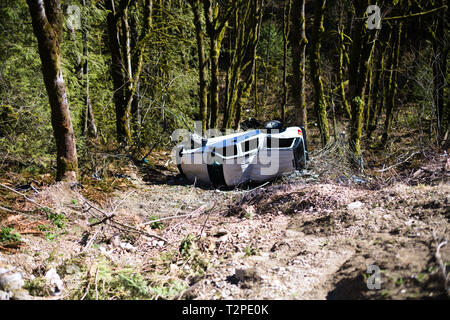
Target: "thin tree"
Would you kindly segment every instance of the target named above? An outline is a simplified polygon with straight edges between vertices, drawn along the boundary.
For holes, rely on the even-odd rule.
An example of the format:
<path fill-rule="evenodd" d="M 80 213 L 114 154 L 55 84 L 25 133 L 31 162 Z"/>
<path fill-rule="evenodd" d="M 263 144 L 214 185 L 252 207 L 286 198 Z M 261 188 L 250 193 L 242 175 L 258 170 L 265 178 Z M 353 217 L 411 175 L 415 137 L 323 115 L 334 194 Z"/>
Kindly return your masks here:
<path fill-rule="evenodd" d="M 386 110 L 386 116 L 384 125 L 384 129 L 381 142 L 383 146 L 386 144 L 390 133 L 393 118 L 393 114 L 395 103 L 395 98 L 397 90 L 397 82 L 398 68 L 400 52 L 400 48 L 402 32 L 402 26 L 403 24 L 400 20 L 396 25 L 393 31 L 393 41 L 394 45 L 391 53 L 389 66 L 389 76 L 388 85 L 386 91 L 386 98 L 385 102 Z"/>
<path fill-rule="evenodd" d="M 202 133 L 204 134 L 208 126 L 207 111 L 208 101 L 207 94 L 207 62 L 205 56 L 204 34 L 202 26 L 201 18 L 200 5 L 200 0 L 189 0 L 189 3 L 191 6 L 194 18 L 194 22 L 196 33 L 197 50 L 198 60 L 199 84 L 199 90 L 200 110 L 199 115 L 202 122 Z"/>
<path fill-rule="evenodd" d="M 216 128 L 218 123 L 219 109 L 219 59 L 220 51 L 228 22 L 240 3 L 240 0 L 231 0 L 223 9 L 224 13 L 220 16 L 220 6 L 218 1 L 203 0 L 203 6 L 207 32 L 210 42 L 210 49 L 209 53 L 210 61 L 210 75 L 211 77 L 209 89 L 210 97 L 209 101 L 210 117 L 210 128 Z"/>
<path fill-rule="evenodd" d="M 328 144 L 330 139 L 327 112 L 327 105 L 324 92 L 324 88 L 321 76 L 320 57 L 321 41 L 325 31 L 324 26 L 324 19 L 326 4 L 326 0 L 316 0 L 314 3 L 314 21 L 311 42 L 310 60 L 311 70 L 311 75 L 314 88 L 314 108 L 317 116 L 321 137 L 322 147 Z"/>
<path fill-rule="evenodd" d="M 306 49 L 308 42 L 306 34 L 305 4 L 306 0 L 293 0 L 290 17 L 291 29 L 291 51 L 292 59 L 293 81 L 292 95 L 293 95 L 298 115 L 298 124 L 307 128 L 307 114 L 305 94 L 306 76 Z"/>
<path fill-rule="evenodd" d="M 86 15 L 87 15 L 86 1 L 82 0 L 83 9 L 83 13 L 81 19 L 82 36 L 83 44 L 82 74 L 84 78 L 85 84 L 85 95 L 84 93 L 85 110 L 82 114 L 82 134 L 85 135 L 86 134 L 92 136 L 93 138 L 97 138 L 97 127 L 95 121 L 93 110 L 90 98 L 89 77 L 89 62 L 88 57 L 89 53 L 88 44 L 88 31 Z"/>
<path fill-rule="evenodd" d="M 41 57 L 43 77 L 50 103 L 52 124 L 57 150 L 57 167 L 56 180 L 77 181 L 78 163 L 74 133 L 67 98 L 66 90 L 62 72 L 60 47 L 62 39 L 63 20 L 60 2 L 56 0 L 27 0 L 27 2 L 32 20 L 33 30 L 38 42 L 39 56 Z"/>
<path fill-rule="evenodd" d="M 356 14 L 358 18 L 352 35 L 353 41 L 351 52 L 349 70 L 349 96 L 351 100 L 351 110 L 350 133 L 349 145 L 355 156 L 359 165 L 362 165 L 361 150 L 360 142 L 363 125 L 363 115 L 365 104 L 365 90 L 372 58 L 376 36 L 376 30 L 368 30 L 364 19 L 365 11 L 368 5 L 368 1 L 362 1 L 355 4 Z"/>
<path fill-rule="evenodd" d="M 281 107 L 281 118 L 284 123 L 285 121 L 288 96 L 287 75 L 287 66 L 288 48 L 290 29 L 289 19 L 292 5 L 291 0 L 284 0 L 283 13 L 283 78 L 282 82 L 283 86 L 283 101 Z"/>

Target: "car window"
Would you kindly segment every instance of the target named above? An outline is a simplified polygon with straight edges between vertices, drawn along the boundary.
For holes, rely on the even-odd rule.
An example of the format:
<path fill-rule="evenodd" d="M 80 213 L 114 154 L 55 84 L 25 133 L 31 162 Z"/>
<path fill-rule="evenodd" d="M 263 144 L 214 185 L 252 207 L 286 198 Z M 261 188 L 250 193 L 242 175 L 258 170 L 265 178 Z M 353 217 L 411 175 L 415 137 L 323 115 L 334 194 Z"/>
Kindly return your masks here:
<path fill-rule="evenodd" d="M 268 149 L 285 148 L 289 148 L 291 147 L 293 143 L 295 138 L 276 138 L 268 137 L 266 140 L 266 146 Z"/>

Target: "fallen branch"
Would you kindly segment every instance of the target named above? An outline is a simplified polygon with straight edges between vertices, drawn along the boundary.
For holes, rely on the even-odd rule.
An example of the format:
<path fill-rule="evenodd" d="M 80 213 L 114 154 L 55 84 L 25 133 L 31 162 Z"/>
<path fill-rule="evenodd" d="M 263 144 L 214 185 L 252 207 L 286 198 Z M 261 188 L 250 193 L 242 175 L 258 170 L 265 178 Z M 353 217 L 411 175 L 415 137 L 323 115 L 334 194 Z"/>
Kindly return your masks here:
<path fill-rule="evenodd" d="M 161 237 L 138 229 L 132 226 L 122 223 L 118 222 L 114 220 L 116 209 L 135 191 L 132 191 L 126 196 L 122 199 L 119 202 L 113 209 L 112 212 L 109 213 L 95 206 L 86 199 L 80 194 L 81 199 L 90 207 L 86 210 L 88 213 L 91 208 L 94 209 L 100 213 L 105 217 L 100 221 L 94 223 L 90 225 L 92 227 L 103 223 L 107 224 L 109 222 L 111 226 L 117 229 L 125 231 L 132 232 L 138 233 L 146 236 L 155 238 L 163 241 L 168 244 L 170 242 L 166 239 Z M 100 219 L 100 218 L 90 212 L 96 219 Z M 125 230 L 123 228 L 129 229 Z"/>
<path fill-rule="evenodd" d="M 209 211 L 208 209 L 208 213 L 204 223 L 201 229 L 200 233 L 198 237 L 198 239 L 201 239 L 202 234 L 205 227 L 209 219 L 211 211 L 214 209 L 217 203 L 216 201 L 213 206 Z"/>
<path fill-rule="evenodd" d="M 158 219 L 143 223 L 145 225 L 151 224 L 153 223 L 171 219 L 175 219 L 184 217 L 188 217 L 196 214 L 201 212 L 207 205 L 205 205 L 207 204 L 203 205 L 192 212 L 188 214 L 180 215 L 176 215 L 162 218 Z"/>
<path fill-rule="evenodd" d="M 442 242 L 437 246 L 437 247 L 435 256 L 440 265 L 441 270 L 442 270 L 444 282 L 445 289 L 447 292 L 447 296 L 449 293 L 448 289 L 446 266 L 443 261 L 440 253 L 440 249 L 449 242 L 446 240 Z"/>
<path fill-rule="evenodd" d="M 53 209 L 46 206 L 44 206 L 29 198 L 25 195 L 17 191 L 12 188 L 2 184 L 0 184 L 0 186 L 19 195 L 23 197 L 28 201 L 40 207 L 41 208 L 48 210 L 53 211 Z"/>
<path fill-rule="evenodd" d="M 408 157 L 404 160 L 389 167 L 379 170 L 376 171 L 378 172 L 384 172 L 389 170 L 401 164 L 406 162 L 407 161 L 415 155 L 419 153 L 420 152 L 415 152 L 413 153 Z"/>

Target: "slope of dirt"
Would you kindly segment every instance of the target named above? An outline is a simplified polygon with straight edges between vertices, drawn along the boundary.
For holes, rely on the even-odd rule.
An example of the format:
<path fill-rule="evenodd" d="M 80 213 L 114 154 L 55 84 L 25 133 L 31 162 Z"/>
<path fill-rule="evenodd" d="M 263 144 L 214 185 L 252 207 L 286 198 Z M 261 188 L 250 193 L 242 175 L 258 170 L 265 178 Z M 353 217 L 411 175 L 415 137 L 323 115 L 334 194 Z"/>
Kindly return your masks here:
<path fill-rule="evenodd" d="M 102 192 L 61 183 L 39 188 L 39 193 L 28 191 L 27 196 L 40 204 L 51 207 L 51 212 L 37 208 L 35 204 L 18 197 L 9 211 L 0 212 L 0 226 L 16 229 L 22 238 L 14 243 L 0 243 L 0 268 L 21 272 L 30 299 L 397 299 L 448 298 L 448 267 L 450 259 L 450 244 L 446 243 L 450 235 L 450 185 L 443 174 L 430 185 L 395 183 L 382 188 L 374 188 L 372 184 L 350 176 L 321 179 L 312 171 L 306 171 L 294 178 L 283 179 L 248 190 L 214 190 L 183 184 L 173 171 L 163 172 L 162 167 L 158 169 L 159 180 L 149 179 L 156 169 L 139 172 L 135 171 L 113 183 L 121 187 L 106 195 Z M 43 283 L 45 276 L 53 267 L 64 284 L 64 290 L 54 298 Z M 369 266 L 379 268 L 380 289 L 369 289 L 367 284 L 373 279 Z"/>
<path fill-rule="evenodd" d="M 232 213 L 239 212 L 243 218 L 249 211 L 257 213 L 250 219 L 232 217 L 226 222 L 230 238 L 220 246 L 228 246 L 228 258 L 191 290 L 188 297 L 201 299 L 210 298 L 245 299 L 351 299 L 372 298 L 376 299 L 439 298 L 447 297 L 440 263 L 449 264 L 450 246 L 443 246 L 440 252 L 441 262 L 436 260 L 436 248 L 449 234 L 449 213 L 450 185 L 426 186 L 416 188 L 400 185 L 381 191 L 374 191 L 322 184 L 311 186 L 299 185 L 262 190 L 252 197 L 248 197 L 238 208 L 230 208 Z M 381 290 L 369 290 L 367 285 L 369 265 L 377 265 L 381 271 Z"/>

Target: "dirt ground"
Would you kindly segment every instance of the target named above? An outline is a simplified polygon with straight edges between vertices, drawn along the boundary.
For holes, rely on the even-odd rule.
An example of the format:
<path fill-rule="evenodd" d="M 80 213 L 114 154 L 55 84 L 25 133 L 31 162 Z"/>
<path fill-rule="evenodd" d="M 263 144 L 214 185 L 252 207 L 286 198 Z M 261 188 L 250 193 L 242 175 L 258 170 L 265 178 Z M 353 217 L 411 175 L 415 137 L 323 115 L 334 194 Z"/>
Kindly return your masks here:
<path fill-rule="evenodd" d="M 184 184 L 173 168 L 155 165 L 139 170 L 132 165 L 112 184 L 120 186 L 107 195 L 94 188 L 86 189 L 61 183 L 41 186 L 24 192 L 28 198 L 53 210 L 43 209 L 17 195 L 11 197 L 14 212 L 0 211 L 0 226 L 14 228 L 20 235 L 20 241 L 0 243 L 0 268 L 13 269 L 23 275 L 25 294 L 15 298 L 42 299 L 448 299 L 449 295 L 450 229 L 450 172 L 446 170 L 447 158 L 443 157 L 432 164 L 410 171 L 407 179 L 380 187 L 373 179 L 326 175 L 312 168 L 267 184 L 232 190 L 217 190 Z M 65 285 L 61 293 L 53 294 L 45 285 L 44 276 L 53 267 Z"/>

